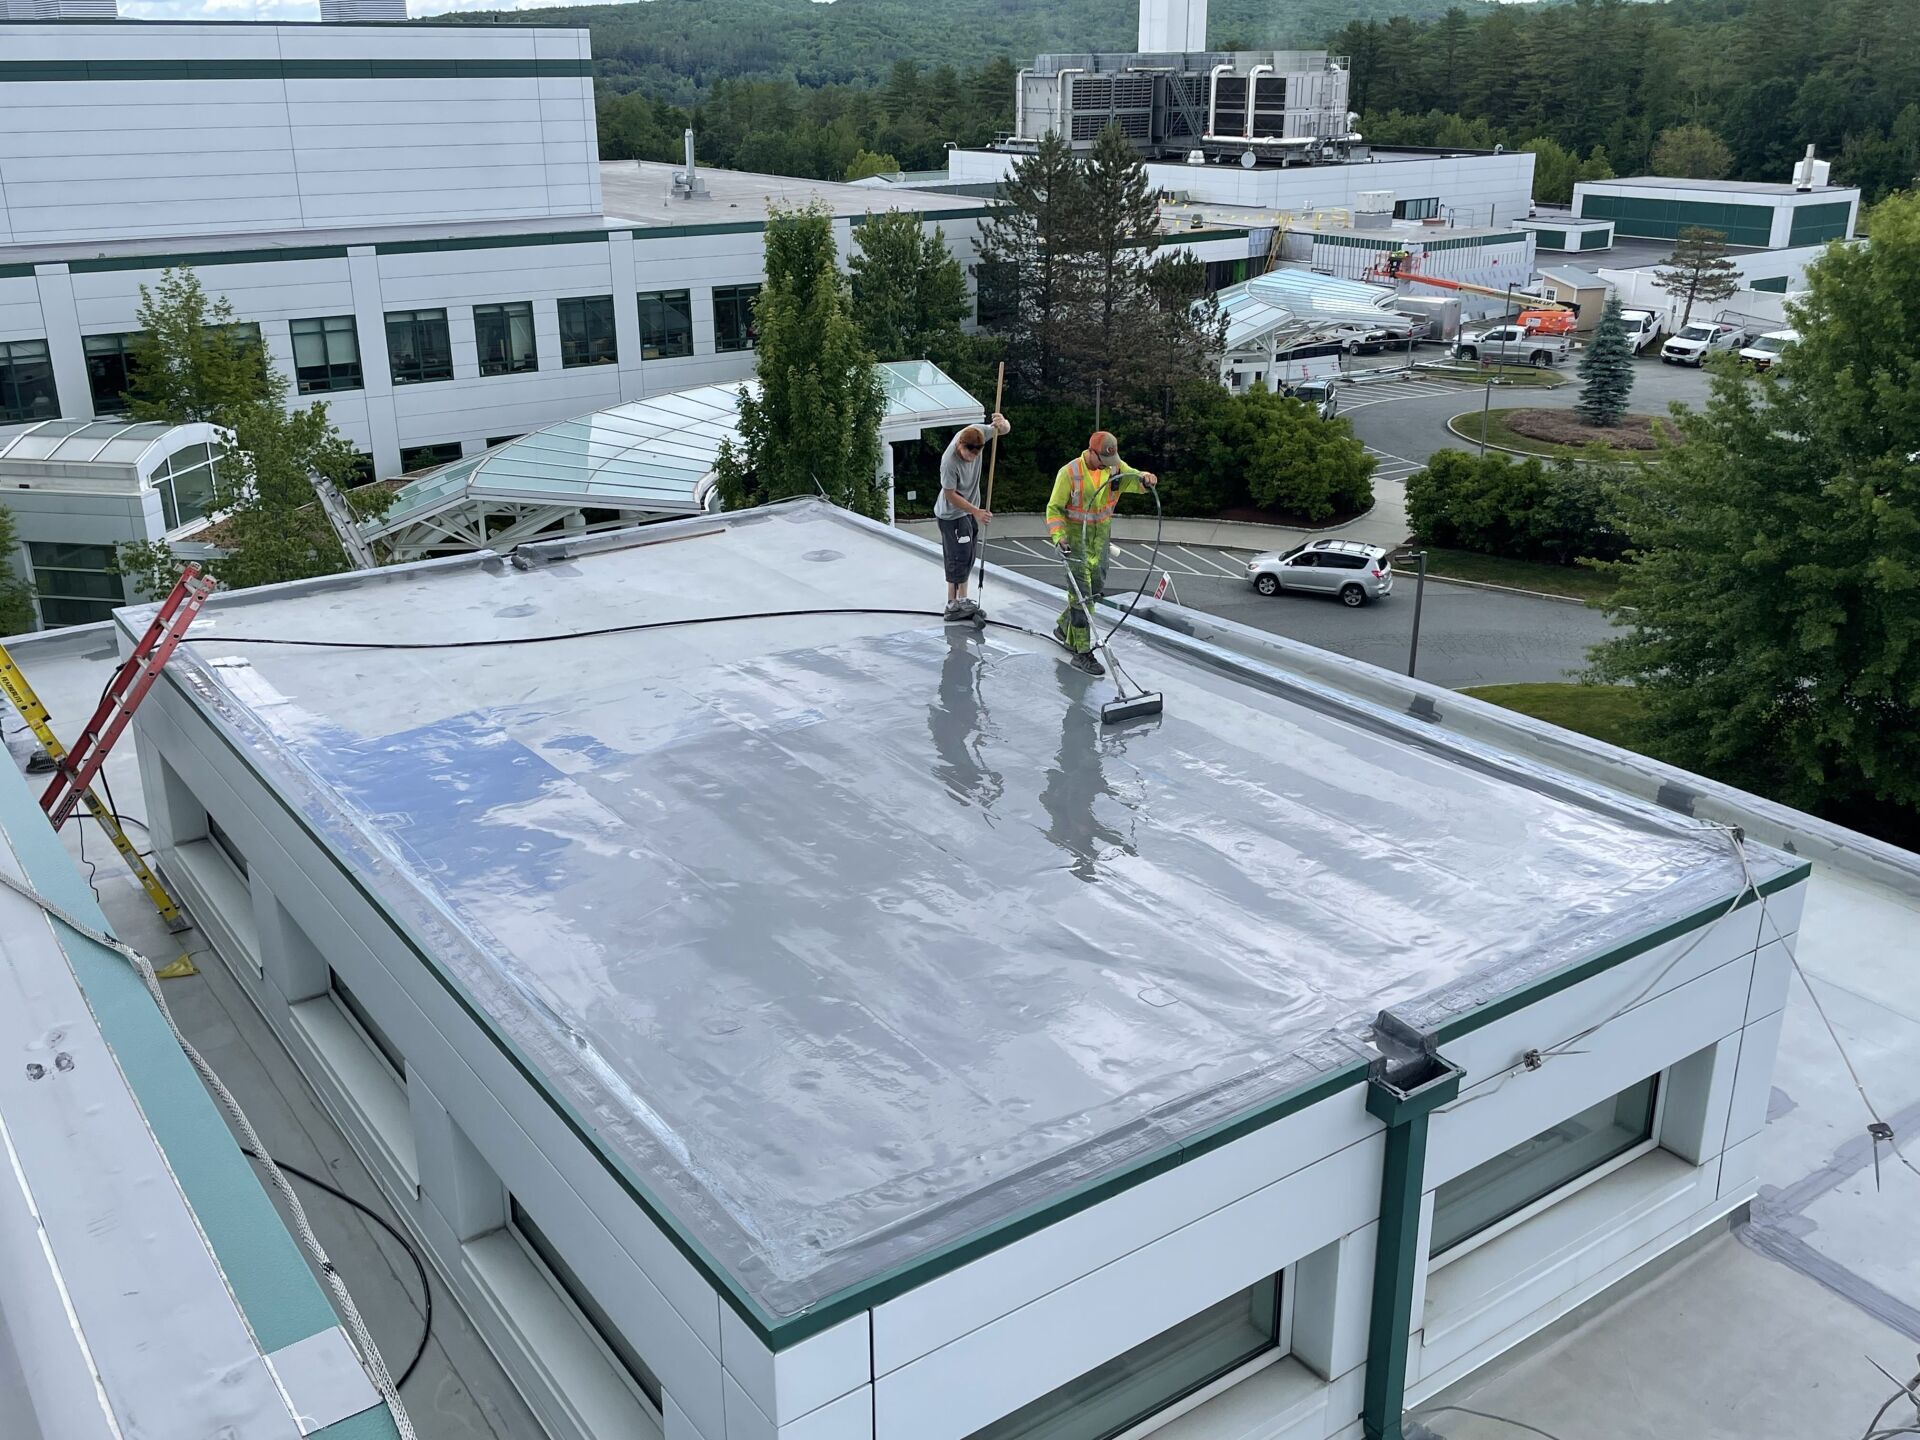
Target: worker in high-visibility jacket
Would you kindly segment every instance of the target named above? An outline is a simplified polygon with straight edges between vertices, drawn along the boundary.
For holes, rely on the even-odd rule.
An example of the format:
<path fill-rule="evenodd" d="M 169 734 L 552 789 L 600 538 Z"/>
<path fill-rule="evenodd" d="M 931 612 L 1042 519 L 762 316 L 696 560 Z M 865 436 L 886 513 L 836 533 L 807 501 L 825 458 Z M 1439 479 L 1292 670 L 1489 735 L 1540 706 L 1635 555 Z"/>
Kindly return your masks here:
<path fill-rule="evenodd" d="M 1157 475 L 1126 466 L 1119 456 L 1117 441 L 1111 433 L 1097 430 L 1090 438 L 1086 450 L 1058 471 L 1045 515 L 1050 538 L 1071 570 L 1080 595 L 1069 586 L 1066 605 L 1056 623 L 1055 637 L 1076 655 L 1076 664 L 1093 674 L 1105 671 L 1093 654 L 1092 618 L 1078 603 L 1081 596 L 1090 607 L 1100 598 L 1107 564 L 1111 523 L 1121 493 L 1138 493 L 1157 484 Z"/>

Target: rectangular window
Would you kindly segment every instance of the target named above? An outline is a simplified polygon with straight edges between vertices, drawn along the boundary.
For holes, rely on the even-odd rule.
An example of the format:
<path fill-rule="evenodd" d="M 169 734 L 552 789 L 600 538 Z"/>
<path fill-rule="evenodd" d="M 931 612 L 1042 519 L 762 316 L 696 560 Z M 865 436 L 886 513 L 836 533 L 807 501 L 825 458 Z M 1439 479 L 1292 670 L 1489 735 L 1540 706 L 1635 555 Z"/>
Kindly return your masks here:
<path fill-rule="evenodd" d="M 214 469 L 219 454 L 212 445 L 202 444 L 184 448 L 167 457 L 152 474 L 151 483 L 161 496 L 166 528 L 170 532 L 205 517 L 213 507 L 215 494 Z"/>
<path fill-rule="evenodd" d="M 60 417 L 60 406 L 47 342 L 43 340 L 0 341 L 0 423 L 34 421 Z"/>
<path fill-rule="evenodd" d="M 1429 1255 L 1438 1256 L 1652 1140 L 1659 1076 L 1652 1076 L 1579 1113 L 1437 1187 Z"/>
<path fill-rule="evenodd" d="M 538 365 L 532 306 L 529 301 L 474 306 L 475 329 L 480 375 L 485 376 L 537 371 Z"/>
<path fill-rule="evenodd" d="M 717 350 L 722 353 L 751 350 L 757 342 L 757 329 L 753 315 L 753 304 L 762 287 L 755 285 L 716 288 L 713 292 L 713 308 Z"/>
<path fill-rule="evenodd" d="M 297 386 L 302 394 L 362 389 L 363 381 L 360 352 L 354 316 L 345 315 L 292 320 L 291 330 Z"/>
<path fill-rule="evenodd" d="M 644 293 L 637 297 L 643 360 L 683 357 L 693 354 L 693 338 L 689 290 Z"/>
<path fill-rule="evenodd" d="M 372 483 L 376 477 L 376 468 L 373 456 L 364 452 L 355 452 L 353 459 L 353 477 L 351 484 L 355 487 Z"/>
<path fill-rule="evenodd" d="M 130 388 L 134 367 L 132 347 L 140 338 L 139 332 L 83 336 L 83 346 L 93 408 L 97 416 L 124 414 L 128 407 L 126 393 Z"/>
<path fill-rule="evenodd" d="M 611 1363 L 626 1374 L 657 1411 L 661 1408 L 662 1396 L 660 1381 L 538 1226 L 533 1221 L 515 1197 L 509 1196 L 510 1226 L 558 1292 L 573 1307 L 586 1330 L 596 1339 Z"/>
<path fill-rule="evenodd" d="M 409 384 L 451 379 L 454 374 L 446 309 L 386 312 L 385 321 L 392 379 L 394 384 Z"/>
<path fill-rule="evenodd" d="M 1243 1290 L 969 1436 L 970 1440 L 1108 1440 L 1277 1346 L 1280 1338 L 1280 1281 L 1278 1275 Z"/>
<path fill-rule="evenodd" d="M 485 445 L 490 449 L 523 437 L 519 435 L 506 435 L 487 438 Z"/>
<path fill-rule="evenodd" d="M 230 835 L 209 812 L 207 816 L 207 827 L 208 839 L 243 880 L 249 875 L 249 869 L 243 853 Z"/>
<path fill-rule="evenodd" d="M 1395 202 L 1393 212 L 1395 218 L 1417 220 L 1439 217 L 1440 212 L 1440 203 L 1438 197 L 1401 200 Z"/>
<path fill-rule="evenodd" d="M 114 569 L 115 553 L 113 546 L 29 541 L 28 549 L 42 622 L 47 628 L 91 623 L 111 618 L 114 609 L 127 603 L 122 578 Z"/>
<path fill-rule="evenodd" d="M 328 973 L 330 991 L 337 1005 L 362 1034 L 371 1048 L 379 1054 L 396 1076 L 404 1083 L 406 1071 L 404 1054 L 384 1029 L 376 1023 L 357 996 L 330 967 Z"/>
<path fill-rule="evenodd" d="M 561 357 L 563 368 L 616 363 L 617 355 L 613 296 L 565 298 L 558 301 Z"/>
<path fill-rule="evenodd" d="M 461 442 L 445 442 L 438 444 L 404 447 L 400 451 L 400 464 L 402 473 L 410 473 L 439 465 L 451 463 L 462 458 L 463 450 Z"/>

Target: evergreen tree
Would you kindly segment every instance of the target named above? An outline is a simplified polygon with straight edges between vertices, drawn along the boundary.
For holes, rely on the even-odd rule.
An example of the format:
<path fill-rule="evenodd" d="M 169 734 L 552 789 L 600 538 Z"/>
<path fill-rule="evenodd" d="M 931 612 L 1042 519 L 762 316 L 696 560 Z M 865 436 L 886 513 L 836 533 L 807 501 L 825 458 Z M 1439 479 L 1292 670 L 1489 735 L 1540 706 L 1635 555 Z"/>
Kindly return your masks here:
<path fill-rule="evenodd" d="M 1078 251 L 1085 206 L 1085 179 L 1066 142 L 1052 132 L 1030 154 L 1019 158 L 1002 190 L 1002 202 L 984 222 L 979 239 L 979 281 L 983 320 L 1005 339 L 1010 384 L 1015 392 L 1038 400 L 1055 396 L 1065 386 L 1065 355 L 1080 287 L 1081 258 Z"/>
<path fill-rule="evenodd" d="M 1677 417 L 1684 442 L 1662 453 L 1645 480 L 1623 494 L 1624 520 L 1637 552 L 1608 608 L 1625 632 L 1598 648 L 1593 669 L 1600 679 L 1633 682 L 1646 701 L 1643 743 L 1665 758 L 1910 845 L 1920 835 L 1920 465 L 1920 285 L 1920 194 L 1888 199 L 1872 213 L 1872 246 L 1834 248 L 1807 269 L 1808 294 L 1788 309 L 1800 338 L 1789 363 L 1757 377 L 1717 370 L 1706 406 Z"/>
<path fill-rule="evenodd" d="M 223 584 L 236 588 L 329 574 L 350 568 L 350 563 L 318 505 L 311 482 L 322 475 L 345 492 L 358 480 L 358 457 L 350 444 L 335 431 L 321 402 L 288 412 L 288 379 L 272 365 L 252 328 L 235 325 L 228 300 L 209 298 L 191 269 L 167 269 L 154 287 L 142 286 L 130 408 L 134 419 L 180 423 L 207 421 L 223 427 L 233 436 L 216 461 L 213 510 L 222 514 L 219 555 L 204 567 Z M 175 580 L 181 564 L 163 542 L 135 542 L 120 547 L 116 563 L 147 594 L 163 594 Z M 349 504 L 362 519 L 383 513 L 393 497 L 383 486 L 369 486 L 348 495 Z"/>
<path fill-rule="evenodd" d="M 1723 233 L 1698 226 L 1682 229 L 1668 262 L 1656 268 L 1655 275 L 1660 286 L 1671 296 L 1684 302 L 1681 326 L 1688 324 L 1695 303 L 1711 306 L 1731 297 L 1739 287 L 1739 269 L 1729 257 Z"/>
<path fill-rule="evenodd" d="M 885 400 L 872 353 L 862 344 L 846 279 L 837 266 L 831 214 L 822 206 L 770 211 L 765 233 L 766 281 L 754 305 L 758 331 L 756 362 L 757 389 L 744 389 L 739 401 L 738 442 L 725 441 L 715 468 L 723 505 L 735 509 L 798 495 L 823 494 L 834 503 L 872 518 L 885 514 L 886 492 L 877 478 Z"/>
<path fill-rule="evenodd" d="M 1610 292 L 1601 318 L 1578 366 L 1583 383 L 1581 395 L 1574 408 L 1592 426 L 1613 427 L 1626 412 L 1634 381 L 1634 369 L 1621 318 L 1621 307 L 1618 292 Z"/>
<path fill-rule="evenodd" d="M 1154 302 L 1146 277 L 1159 232 L 1157 198 L 1134 146 L 1118 124 L 1111 124 L 1100 134 L 1084 167 L 1081 202 L 1075 214 L 1075 249 L 1081 260 L 1081 285 L 1086 307 L 1084 321 L 1068 331 L 1068 349 L 1075 359 L 1076 382 L 1084 387 L 1097 382 L 1111 395 L 1117 378 L 1129 367 L 1128 354 L 1144 340 Z"/>
<path fill-rule="evenodd" d="M 35 629 L 34 611 L 31 603 L 32 587 L 27 581 L 17 576 L 11 568 L 12 557 L 21 552 L 11 511 L 0 505 L 0 637 L 24 633 Z"/>
<path fill-rule="evenodd" d="M 938 364 L 953 354 L 969 311 L 964 274 L 938 227 L 928 234 L 922 216 L 901 210 L 869 214 L 853 232 L 854 250 L 849 265 L 853 311 L 863 344 L 880 360 L 931 359 Z"/>

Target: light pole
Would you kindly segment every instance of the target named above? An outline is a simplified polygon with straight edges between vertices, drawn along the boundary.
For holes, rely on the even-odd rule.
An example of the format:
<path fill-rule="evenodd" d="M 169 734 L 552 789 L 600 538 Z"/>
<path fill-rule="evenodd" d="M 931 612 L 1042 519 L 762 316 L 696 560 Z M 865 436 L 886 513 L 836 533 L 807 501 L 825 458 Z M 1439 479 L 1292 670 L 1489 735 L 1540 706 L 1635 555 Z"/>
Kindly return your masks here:
<path fill-rule="evenodd" d="M 1415 677 L 1425 579 L 1427 566 L 1427 552 L 1423 549 L 1414 556 L 1417 561 L 1416 593 L 1408 667 L 1409 678 Z"/>
<path fill-rule="evenodd" d="M 1486 452 L 1486 440 L 1490 414 L 1490 399 L 1495 377 L 1489 372 L 1484 389 L 1483 412 L 1483 421 L 1479 436 L 1479 455 L 1484 458 Z"/>

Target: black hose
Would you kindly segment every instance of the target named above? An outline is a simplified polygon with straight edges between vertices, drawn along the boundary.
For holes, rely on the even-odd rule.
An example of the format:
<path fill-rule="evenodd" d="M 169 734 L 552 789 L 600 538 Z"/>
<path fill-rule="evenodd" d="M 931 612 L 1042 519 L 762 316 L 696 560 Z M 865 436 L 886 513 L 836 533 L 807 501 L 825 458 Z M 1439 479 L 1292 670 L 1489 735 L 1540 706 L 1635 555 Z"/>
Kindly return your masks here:
<path fill-rule="evenodd" d="M 425 1263 L 409 1238 L 377 1211 L 323 1179 L 312 1175 L 284 1161 L 274 1160 L 274 1164 L 283 1172 L 333 1196 L 365 1215 L 389 1234 L 403 1249 L 414 1266 L 420 1285 L 424 1321 L 421 1336 L 405 1368 L 394 1383 L 396 1390 L 405 1384 L 421 1363 L 432 1335 L 433 1311 L 433 1293 Z M 243 1147 L 242 1153 L 252 1160 L 264 1162 L 261 1155 Z"/>
<path fill-rule="evenodd" d="M 1102 644 L 1102 648 L 1111 644 L 1112 640 L 1132 617 L 1157 564 L 1157 559 L 1164 532 L 1164 511 L 1158 498 L 1157 485 L 1146 487 L 1147 492 L 1153 500 L 1156 510 L 1156 534 L 1150 554 L 1149 560 L 1140 585 L 1126 610 L 1108 633 Z"/>
<path fill-rule="evenodd" d="M 396 651 L 484 648 L 555 642 L 727 622 L 764 621 L 797 617 L 836 615 L 897 616 L 944 619 L 944 612 L 874 607 L 827 607 L 699 616 L 531 636 L 419 642 L 302 639 L 232 635 L 185 636 L 186 643 L 270 645 Z M 1003 621 L 985 620 L 985 625 L 1017 631 L 1052 643 L 1051 639 L 1030 628 Z"/>

